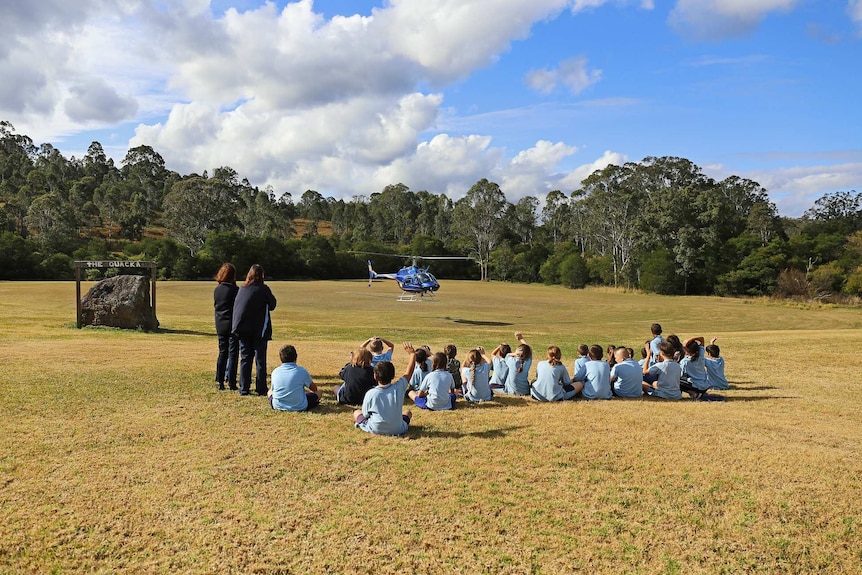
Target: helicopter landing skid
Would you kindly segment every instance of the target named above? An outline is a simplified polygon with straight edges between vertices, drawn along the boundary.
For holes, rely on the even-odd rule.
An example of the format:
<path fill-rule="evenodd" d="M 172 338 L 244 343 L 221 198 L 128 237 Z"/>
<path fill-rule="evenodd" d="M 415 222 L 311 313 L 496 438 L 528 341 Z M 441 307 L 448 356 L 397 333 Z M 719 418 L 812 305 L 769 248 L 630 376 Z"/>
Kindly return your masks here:
<path fill-rule="evenodd" d="M 423 301 L 426 295 L 431 299 L 434 299 L 434 294 L 430 291 L 425 293 L 415 292 L 402 291 L 396 301 L 403 302 L 410 302 Z"/>

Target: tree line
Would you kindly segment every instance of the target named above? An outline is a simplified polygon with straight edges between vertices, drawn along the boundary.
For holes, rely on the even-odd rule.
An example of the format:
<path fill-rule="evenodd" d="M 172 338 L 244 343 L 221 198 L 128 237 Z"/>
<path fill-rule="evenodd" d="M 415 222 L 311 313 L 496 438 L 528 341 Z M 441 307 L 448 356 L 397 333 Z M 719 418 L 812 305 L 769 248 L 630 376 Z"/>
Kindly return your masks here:
<path fill-rule="evenodd" d="M 668 294 L 777 295 L 834 300 L 862 295 L 862 195 L 854 191 L 833 191 L 820 198 L 801 218 L 781 218 L 760 183 L 733 175 L 717 182 L 689 160 L 676 157 L 652 157 L 595 171 L 573 192 L 554 191 L 509 202 L 498 184 L 481 178 L 458 200 L 394 183 L 369 196 L 353 195 L 349 200 L 326 197 L 314 190 L 305 190 L 295 203 L 292 193 L 254 186 L 227 165 L 216 168 L 210 173 L 181 175 L 166 168 L 163 158 L 148 145 L 131 148 L 117 167 L 98 142 L 92 142 L 83 158 L 66 158 L 51 144 L 36 145 L 6 122 L 0 122 L 0 279 L 71 279 L 73 260 L 119 258 L 156 260 L 162 279 L 210 278 L 223 261 L 231 261 L 241 269 L 260 262 L 272 279 L 326 279 L 363 277 L 367 251 L 378 254 L 471 255 L 473 262 L 435 262 L 434 271 L 442 277 L 558 284 L 577 289 L 595 283 Z M 400 258 L 375 255 L 375 267 L 386 270 L 401 266 Z"/>

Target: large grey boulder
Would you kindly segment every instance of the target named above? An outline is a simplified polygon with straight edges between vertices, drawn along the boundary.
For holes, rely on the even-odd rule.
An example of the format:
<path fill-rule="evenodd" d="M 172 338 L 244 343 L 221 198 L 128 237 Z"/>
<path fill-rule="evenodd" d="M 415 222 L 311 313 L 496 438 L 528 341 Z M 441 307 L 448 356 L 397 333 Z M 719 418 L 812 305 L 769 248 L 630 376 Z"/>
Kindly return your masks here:
<path fill-rule="evenodd" d="M 151 305 L 149 279 L 139 275 L 119 275 L 99 282 L 82 298 L 81 304 L 82 324 L 87 325 L 107 326 L 128 329 L 136 329 L 155 330 L 159 324 Z"/>

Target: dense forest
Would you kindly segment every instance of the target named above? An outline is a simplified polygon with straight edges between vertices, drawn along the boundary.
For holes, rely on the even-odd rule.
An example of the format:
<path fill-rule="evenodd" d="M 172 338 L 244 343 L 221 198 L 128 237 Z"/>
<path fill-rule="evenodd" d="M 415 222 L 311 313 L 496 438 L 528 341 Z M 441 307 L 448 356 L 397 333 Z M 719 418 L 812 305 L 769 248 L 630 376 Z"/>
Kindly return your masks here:
<path fill-rule="evenodd" d="M 470 255 L 471 262 L 435 262 L 433 270 L 442 277 L 559 284 L 576 289 L 591 284 L 618 286 L 668 294 L 771 295 L 837 301 L 862 296 L 862 193 L 835 190 L 822 196 L 800 219 L 781 218 L 759 183 L 734 176 L 715 182 L 684 157 L 651 157 L 594 172 L 573 192 L 556 191 L 510 203 L 499 185 L 482 178 L 458 200 L 395 183 L 372 195 L 337 199 L 306 189 L 296 202 L 289 191 L 254 187 L 229 166 L 216 167 L 211 173 L 181 175 L 166 168 L 164 159 L 148 145 L 129 149 L 118 168 L 96 141 L 82 158 L 67 159 L 51 144 L 36 145 L 7 122 L 0 122 L 0 279 L 72 279 L 74 259 L 155 259 L 162 279 L 209 279 L 223 261 L 232 261 L 241 271 L 257 261 L 272 279 L 312 278 L 316 279 L 357 278 L 365 275 L 365 252 L 431 255 Z M 402 265 L 399 258 L 374 255 L 376 269 L 389 271 Z M 94 280 L 102 271 L 88 270 Z"/>

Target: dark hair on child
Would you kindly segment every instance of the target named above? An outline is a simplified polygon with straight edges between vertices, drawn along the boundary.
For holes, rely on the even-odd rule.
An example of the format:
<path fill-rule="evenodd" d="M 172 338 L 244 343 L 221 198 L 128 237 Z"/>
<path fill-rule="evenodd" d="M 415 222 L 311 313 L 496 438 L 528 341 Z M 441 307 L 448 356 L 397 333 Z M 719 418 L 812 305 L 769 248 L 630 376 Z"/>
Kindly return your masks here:
<path fill-rule="evenodd" d="M 547 352 L 548 361 L 550 365 L 561 365 L 561 349 L 557 346 L 553 345 L 548 347 Z"/>
<path fill-rule="evenodd" d="M 658 335 L 662 334 L 662 326 L 658 323 L 653 323 L 651 326 L 650 330 L 653 335 Z"/>
<path fill-rule="evenodd" d="M 646 358 L 648 354 L 648 350 L 646 345 L 641 348 L 641 355 L 642 359 L 645 359 Z"/>
<path fill-rule="evenodd" d="M 392 362 L 388 361 L 381 361 L 374 366 L 374 373 L 378 383 L 386 385 L 393 381 L 395 374 L 395 368 Z"/>
<path fill-rule="evenodd" d="M 509 354 L 512 353 L 511 347 L 509 344 L 505 343 L 501 343 L 499 349 L 499 355 L 504 358 Z"/>
<path fill-rule="evenodd" d="M 451 359 L 456 357 L 457 353 L 457 349 L 455 345 L 453 344 L 449 344 L 445 346 L 444 351 L 447 357 L 447 358 Z"/>
<path fill-rule="evenodd" d="M 578 351 L 579 355 L 584 356 L 586 356 L 589 352 L 589 347 L 585 344 L 580 344 L 578 347 Z"/>
<path fill-rule="evenodd" d="M 706 345 L 705 350 L 711 357 L 715 358 L 720 357 L 720 349 L 718 345 L 714 344 L 711 344 L 707 346 Z"/>
<path fill-rule="evenodd" d="M 296 348 L 292 345 L 288 344 L 281 347 L 279 351 L 279 357 L 282 363 L 295 363 L 297 359 L 297 353 Z"/>
<path fill-rule="evenodd" d="M 381 339 L 376 337 L 369 343 L 370 349 L 373 353 L 378 354 L 383 351 L 383 343 Z"/>
<path fill-rule="evenodd" d="M 630 358 L 634 358 L 634 349 L 630 347 L 627 347 L 628 357 Z"/>
<path fill-rule="evenodd" d="M 416 363 L 419 367 L 421 371 L 428 371 L 428 367 L 427 363 L 428 355 L 427 351 L 423 348 L 417 348 L 414 353 Z"/>
<path fill-rule="evenodd" d="M 598 361 L 602 359 L 604 351 L 601 345 L 592 345 L 589 349 L 589 359 Z"/>
<path fill-rule="evenodd" d="M 517 350 L 518 348 L 521 352 L 517 362 L 518 364 L 517 372 L 520 373 L 523 371 L 524 363 L 532 357 L 532 352 L 531 348 L 528 344 L 523 343 L 518 346 Z"/>
<path fill-rule="evenodd" d="M 700 351 L 700 345 L 697 341 L 693 340 L 688 342 L 688 344 L 685 348 L 686 353 L 690 355 L 693 361 L 697 361 L 699 359 Z"/>
<path fill-rule="evenodd" d="M 666 341 L 672 345 L 674 351 L 672 356 L 674 360 L 679 361 L 684 354 L 684 349 L 681 341 L 677 335 L 672 334 L 667 337 Z"/>
<path fill-rule="evenodd" d="M 432 370 L 446 369 L 447 367 L 448 359 L 445 353 L 441 352 L 436 352 L 432 358 Z"/>
<path fill-rule="evenodd" d="M 668 341 L 663 341 L 665 342 L 660 343 L 658 347 L 661 352 L 667 357 L 673 359 L 676 350 L 672 343 Z"/>

